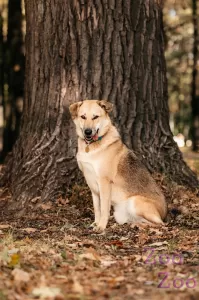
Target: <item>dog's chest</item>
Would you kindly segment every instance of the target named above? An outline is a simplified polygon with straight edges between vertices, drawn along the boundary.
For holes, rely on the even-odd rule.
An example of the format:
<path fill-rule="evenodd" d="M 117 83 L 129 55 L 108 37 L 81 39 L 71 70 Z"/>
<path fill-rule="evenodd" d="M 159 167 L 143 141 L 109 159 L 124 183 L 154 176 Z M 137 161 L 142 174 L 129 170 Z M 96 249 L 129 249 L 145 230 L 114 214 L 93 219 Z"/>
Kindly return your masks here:
<path fill-rule="evenodd" d="M 88 155 L 84 154 L 78 154 L 77 157 L 77 161 L 80 169 L 83 173 L 88 185 L 92 191 L 98 193 L 99 191 L 97 180 L 97 175 L 95 162 L 94 164 L 93 161 Z"/>

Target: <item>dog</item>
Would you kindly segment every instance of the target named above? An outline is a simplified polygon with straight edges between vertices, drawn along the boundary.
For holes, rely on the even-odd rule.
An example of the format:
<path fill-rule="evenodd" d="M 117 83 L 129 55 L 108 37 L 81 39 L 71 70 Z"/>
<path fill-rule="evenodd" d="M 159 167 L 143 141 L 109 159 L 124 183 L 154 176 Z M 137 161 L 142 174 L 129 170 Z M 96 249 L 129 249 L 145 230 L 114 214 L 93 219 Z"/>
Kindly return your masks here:
<path fill-rule="evenodd" d="M 83 173 L 92 194 L 95 218 L 94 224 L 92 224 L 94 231 L 99 233 L 104 231 L 109 220 L 111 205 L 114 207 L 114 217 L 117 223 L 122 224 L 131 222 L 138 224 L 142 223 L 153 224 L 164 224 L 163 220 L 165 219 L 167 212 L 167 208 L 164 196 L 148 171 L 132 150 L 128 149 L 122 141 L 118 131 L 111 121 L 109 114 L 113 110 L 113 105 L 109 102 L 105 100 L 85 100 L 70 105 L 69 109 L 73 120 L 76 126 L 76 131 L 78 138 L 78 151 L 76 156 L 79 168 Z"/>

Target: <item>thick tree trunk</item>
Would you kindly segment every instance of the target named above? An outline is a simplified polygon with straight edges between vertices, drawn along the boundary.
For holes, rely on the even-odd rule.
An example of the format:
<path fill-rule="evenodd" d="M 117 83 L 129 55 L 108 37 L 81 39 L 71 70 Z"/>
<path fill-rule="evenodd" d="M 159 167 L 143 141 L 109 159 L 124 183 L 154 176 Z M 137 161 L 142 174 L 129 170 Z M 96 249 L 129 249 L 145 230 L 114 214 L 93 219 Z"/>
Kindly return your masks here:
<path fill-rule="evenodd" d="M 192 131 L 191 129 L 192 135 L 192 145 L 193 151 L 199 151 L 199 86 L 198 88 L 199 80 L 198 64 L 199 58 L 199 20 L 198 22 L 199 17 L 197 9 L 197 0 L 192 0 L 193 18 L 193 27 L 194 31 L 193 38 L 194 41 L 193 46 L 193 64 L 192 85 Z"/>
<path fill-rule="evenodd" d="M 76 134 L 68 113 L 68 104 L 83 99 L 108 99 L 115 105 L 114 118 L 120 130 L 124 142 L 141 155 L 149 169 L 163 172 L 178 182 L 187 184 L 193 187 L 197 185 L 197 181 L 194 175 L 182 160 L 182 156 L 173 139 L 169 126 L 169 115 L 167 101 L 167 86 L 163 44 L 162 15 L 159 1 L 151 0 L 125 0 L 61 1 L 55 2 L 51 0 L 26 0 L 27 35 L 26 40 L 26 89 L 23 119 L 20 137 L 14 150 L 10 177 L 13 196 L 19 203 L 24 204 L 34 197 L 41 196 L 42 200 L 53 199 L 66 192 L 68 187 L 80 177 L 75 158 L 76 146 Z"/>

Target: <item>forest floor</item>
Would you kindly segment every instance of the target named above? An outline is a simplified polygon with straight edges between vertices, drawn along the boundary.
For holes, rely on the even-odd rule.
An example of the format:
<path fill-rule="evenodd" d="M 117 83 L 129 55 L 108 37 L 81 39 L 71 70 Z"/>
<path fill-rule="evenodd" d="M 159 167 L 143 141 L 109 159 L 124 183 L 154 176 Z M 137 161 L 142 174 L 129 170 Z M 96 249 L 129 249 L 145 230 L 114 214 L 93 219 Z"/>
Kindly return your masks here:
<path fill-rule="evenodd" d="M 10 215 L 0 215 L 0 300 L 65 299 L 78 299 L 82 300 L 93 299 L 150 299 L 195 300 L 199 298 L 199 199 L 184 187 L 176 186 L 169 187 L 160 177 L 159 180 L 160 185 L 168 201 L 169 210 L 168 223 L 162 227 L 150 227 L 142 228 L 137 226 L 127 225 L 120 226 L 115 223 L 112 216 L 104 235 L 95 234 L 88 228 L 93 220 L 92 202 L 88 188 L 74 186 L 72 196 L 68 199 L 58 199 L 56 203 L 33 203 L 28 213 L 17 220 Z M 10 195 L 5 190 L 0 199 L 0 207 L 3 201 L 10 201 Z M 184 159 L 196 161 L 195 157 L 186 157 Z"/>

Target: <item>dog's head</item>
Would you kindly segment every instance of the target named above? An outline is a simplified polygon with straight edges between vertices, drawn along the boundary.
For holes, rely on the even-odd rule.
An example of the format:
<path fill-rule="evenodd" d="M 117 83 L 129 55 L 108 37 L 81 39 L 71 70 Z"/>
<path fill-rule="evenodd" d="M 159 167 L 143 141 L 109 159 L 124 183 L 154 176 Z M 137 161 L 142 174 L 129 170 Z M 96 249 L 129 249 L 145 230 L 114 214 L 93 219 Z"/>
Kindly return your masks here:
<path fill-rule="evenodd" d="M 79 102 L 70 105 L 69 109 L 73 120 L 76 126 L 77 135 L 81 138 L 88 141 L 98 140 L 98 138 L 106 134 L 108 130 L 111 125 L 111 121 L 108 114 L 112 111 L 113 105 L 109 102 L 105 100 L 87 100 Z"/>

